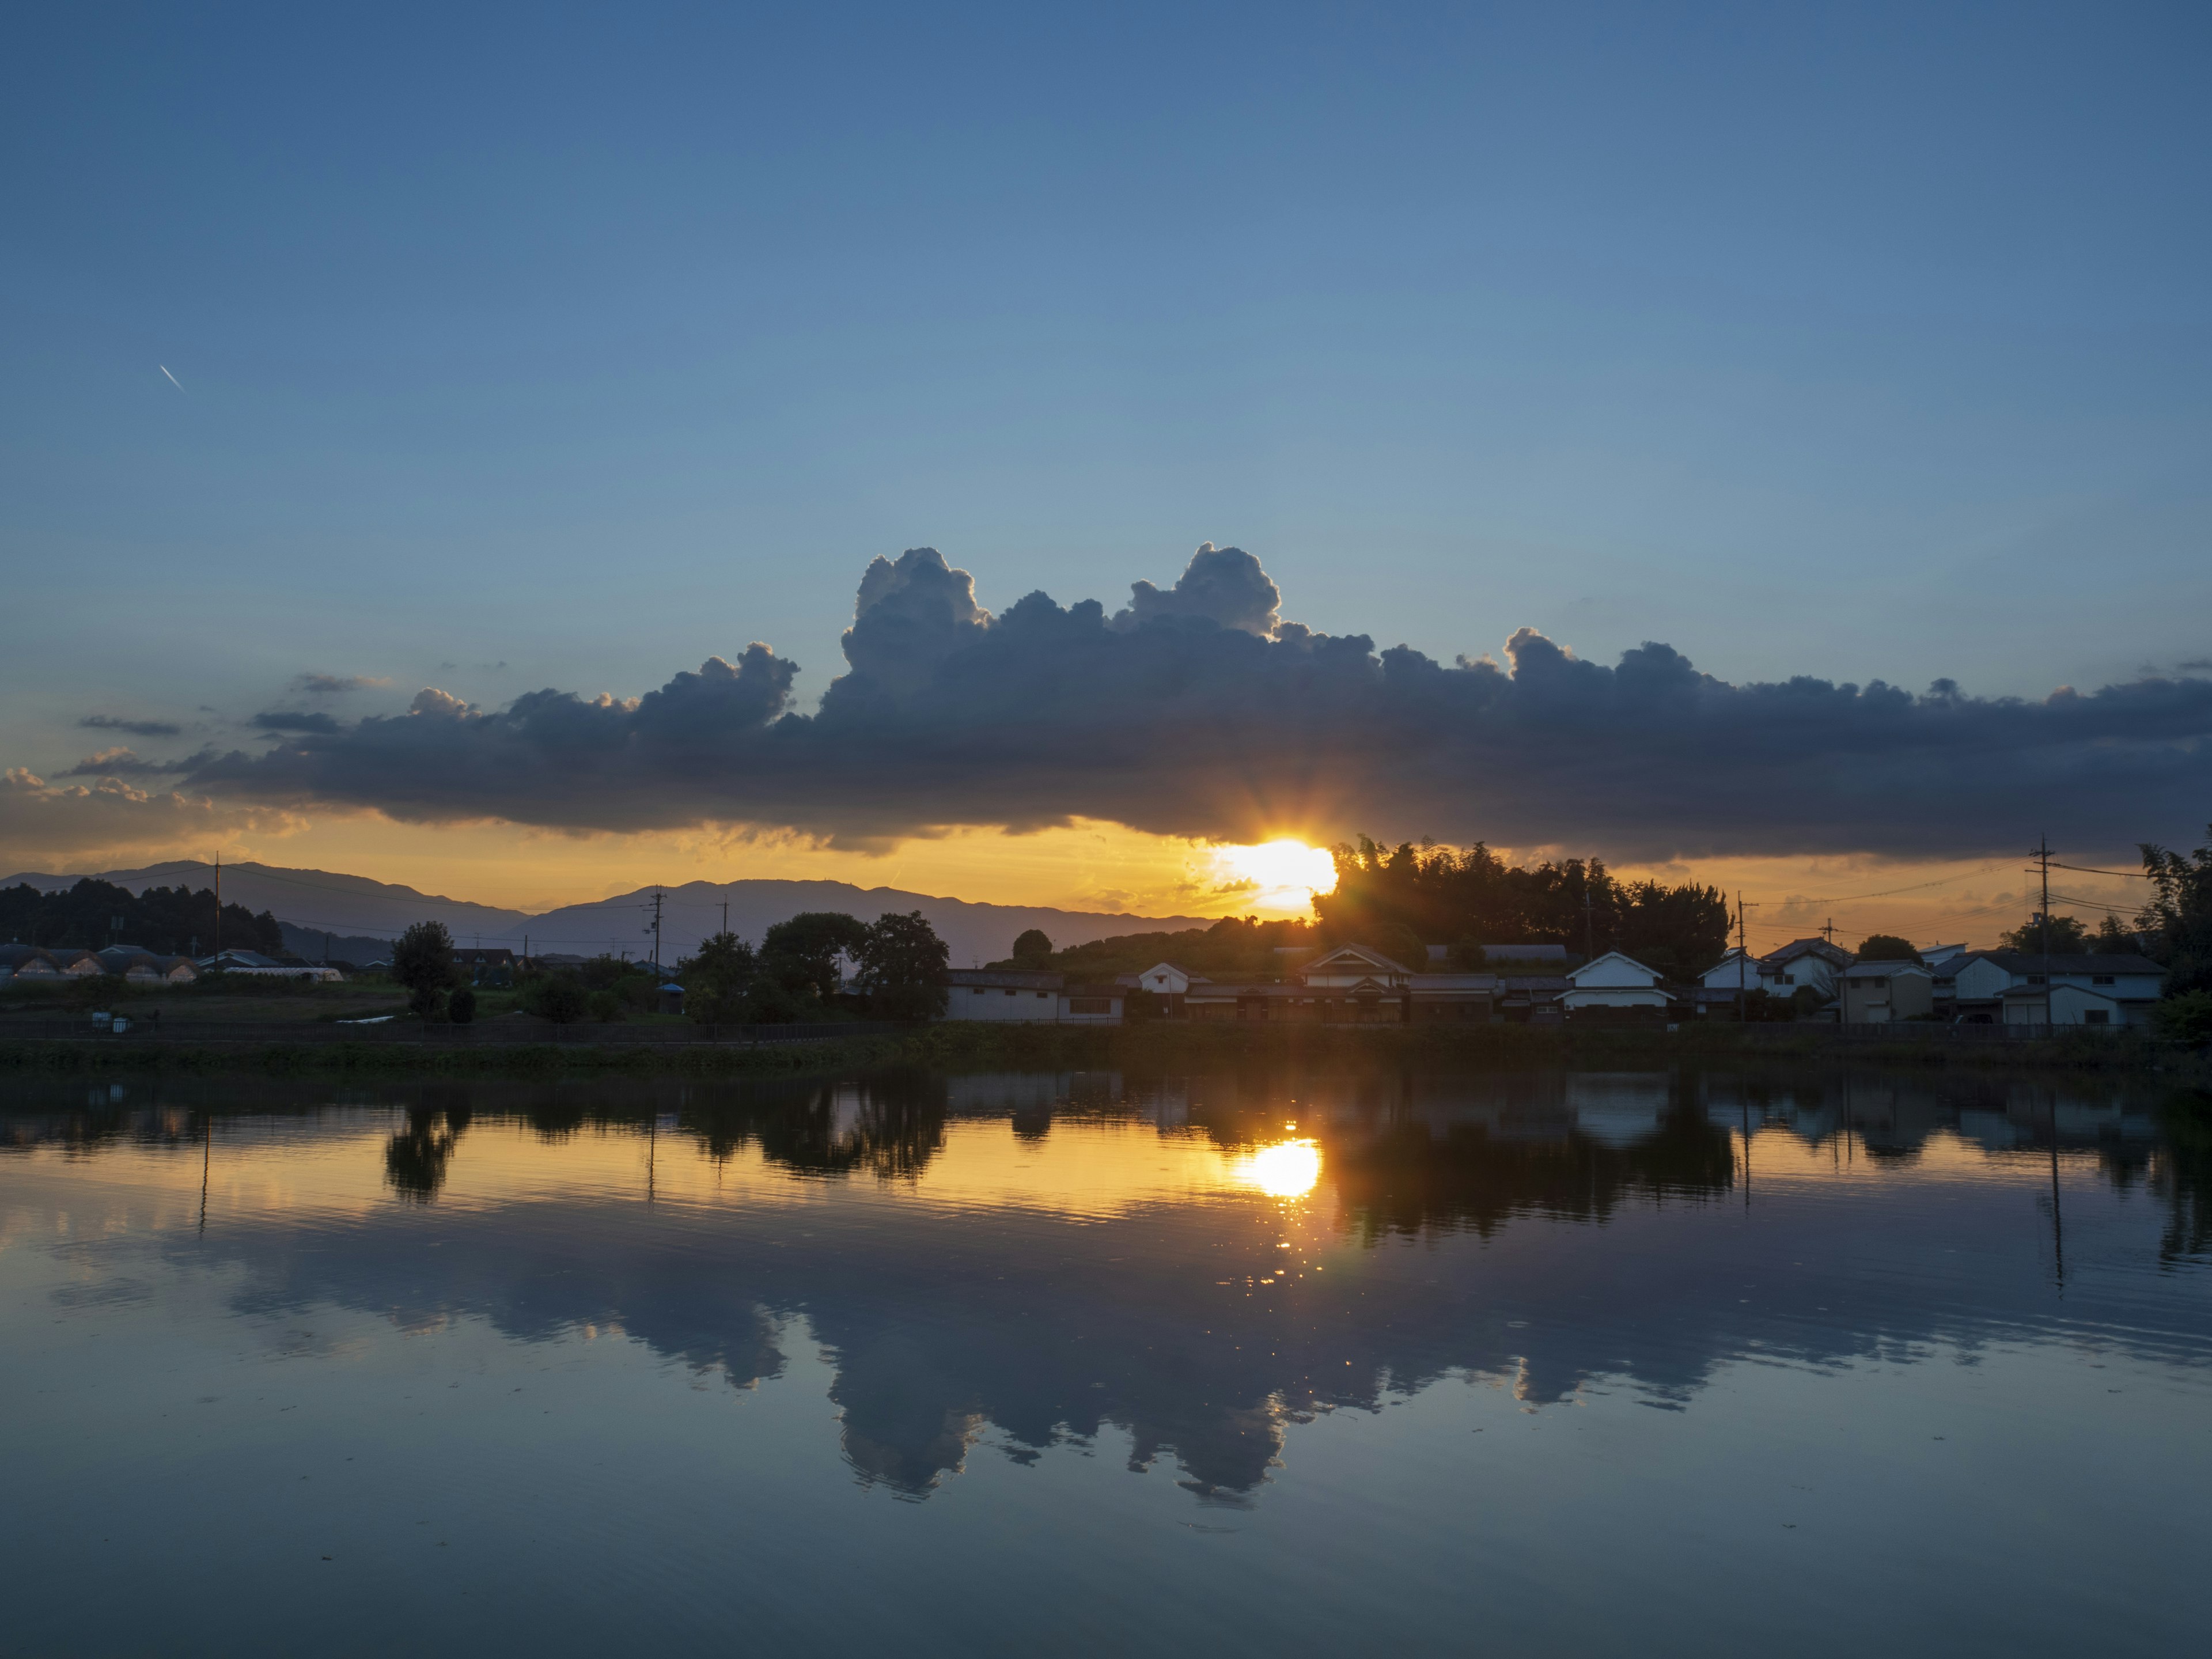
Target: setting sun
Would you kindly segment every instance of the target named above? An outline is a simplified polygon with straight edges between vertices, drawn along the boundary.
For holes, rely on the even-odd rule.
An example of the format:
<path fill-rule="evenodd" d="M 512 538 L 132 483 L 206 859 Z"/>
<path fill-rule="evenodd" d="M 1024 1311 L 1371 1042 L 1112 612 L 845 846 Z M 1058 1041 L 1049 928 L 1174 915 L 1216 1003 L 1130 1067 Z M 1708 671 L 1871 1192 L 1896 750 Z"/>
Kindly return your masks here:
<path fill-rule="evenodd" d="M 1247 902 L 1256 908 L 1304 911 L 1312 895 L 1333 890 L 1337 873 L 1329 852 L 1287 836 L 1255 845 L 1219 847 L 1212 850 L 1217 871 L 1224 883 L 1234 883 L 1243 890 Z"/>

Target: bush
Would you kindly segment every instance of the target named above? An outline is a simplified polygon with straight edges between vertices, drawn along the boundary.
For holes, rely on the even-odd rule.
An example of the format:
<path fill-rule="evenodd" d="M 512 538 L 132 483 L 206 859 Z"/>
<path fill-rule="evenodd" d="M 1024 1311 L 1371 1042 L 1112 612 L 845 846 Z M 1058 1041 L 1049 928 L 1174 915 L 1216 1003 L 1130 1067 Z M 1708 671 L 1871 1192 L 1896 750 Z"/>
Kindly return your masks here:
<path fill-rule="evenodd" d="M 566 973 L 538 975 L 527 981 L 521 1002 L 526 1012 L 560 1025 L 576 1022 L 586 1011 L 587 994 L 579 976 Z"/>
<path fill-rule="evenodd" d="M 455 1024 L 472 1024 L 476 1012 L 477 997 L 474 989 L 467 984 L 464 984 L 451 993 L 447 1006 L 448 1018 Z"/>
<path fill-rule="evenodd" d="M 2165 998 L 2153 1007 L 2153 1022 L 2160 1035 L 2171 1040 L 2199 1044 L 2212 1042 L 2212 991 L 2197 989 Z"/>
<path fill-rule="evenodd" d="M 626 999 L 615 989 L 601 989 L 589 993 L 586 1001 L 586 1008 L 591 1020 L 601 1023 L 622 1022 L 627 1020 L 629 1010 Z"/>

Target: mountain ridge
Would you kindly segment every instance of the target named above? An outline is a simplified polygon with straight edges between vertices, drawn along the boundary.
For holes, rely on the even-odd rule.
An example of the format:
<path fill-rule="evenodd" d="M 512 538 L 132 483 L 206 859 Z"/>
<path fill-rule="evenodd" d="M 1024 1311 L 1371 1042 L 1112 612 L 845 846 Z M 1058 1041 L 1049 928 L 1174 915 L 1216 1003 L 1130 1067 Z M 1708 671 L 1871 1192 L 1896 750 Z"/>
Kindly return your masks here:
<path fill-rule="evenodd" d="M 442 921 L 459 945 L 589 955 L 606 952 L 650 957 L 651 888 L 536 913 L 462 901 L 357 876 L 246 862 L 222 867 L 223 898 L 273 914 L 286 927 L 287 945 L 303 955 L 340 954 L 366 940 L 388 940 L 416 921 Z M 842 910 L 870 921 L 886 911 L 920 911 L 946 942 L 956 967 L 1005 957 L 1019 933 L 1038 927 L 1060 947 L 1129 933 L 1177 930 L 1210 925 L 1215 918 L 1074 910 L 1059 907 L 1005 905 L 832 880 L 743 878 L 727 883 L 692 882 L 662 888 L 660 959 L 672 963 L 722 926 L 725 903 L 731 929 L 756 942 L 767 927 L 803 910 Z M 25 872 L 0 879 L 0 887 L 26 883 L 46 890 L 67 887 L 87 875 L 136 891 L 182 882 L 196 888 L 212 885 L 215 866 L 201 860 L 178 860 L 133 869 L 63 875 Z"/>

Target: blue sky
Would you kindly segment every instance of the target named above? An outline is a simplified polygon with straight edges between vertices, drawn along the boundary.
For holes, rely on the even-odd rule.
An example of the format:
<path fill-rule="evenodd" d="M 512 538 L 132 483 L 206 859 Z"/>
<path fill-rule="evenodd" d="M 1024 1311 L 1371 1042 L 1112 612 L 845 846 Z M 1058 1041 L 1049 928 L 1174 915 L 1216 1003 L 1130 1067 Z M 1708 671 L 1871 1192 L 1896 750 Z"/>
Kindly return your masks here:
<path fill-rule="evenodd" d="M 234 719 L 276 704 L 303 671 L 390 677 L 354 708 L 397 708 L 424 684 L 492 704 L 537 685 L 632 695 L 757 637 L 801 664 L 801 696 L 823 690 L 867 559 L 933 544 L 1001 611 L 1030 588 L 1121 604 L 1133 579 L 1170 582 L 1201 539 L 1254 551 L 1297 621 L 1433 654 L 1492 653 L 1523 623 L 1599 659 L 1656 638 L 1732 681 L 1810 674 L 2034 695 L 2212 657 L 2212 350 L 2207 283 L 2212 14 L 2195 6 L 1741 8 L 16 8 L 1 35 L 0 542 L 10 575 L 0 762 L 49 769 L 89 748 L 82 713 Z"/>

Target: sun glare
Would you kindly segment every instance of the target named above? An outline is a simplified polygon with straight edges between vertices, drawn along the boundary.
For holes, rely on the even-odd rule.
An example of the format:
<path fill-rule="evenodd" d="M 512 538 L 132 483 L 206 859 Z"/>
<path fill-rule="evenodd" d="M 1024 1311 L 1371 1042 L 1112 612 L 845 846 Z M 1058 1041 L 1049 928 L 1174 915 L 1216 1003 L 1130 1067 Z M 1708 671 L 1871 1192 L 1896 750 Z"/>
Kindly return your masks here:
<path fill-rule="evenodd" d="M 1224 880 L 1243 885 L 1249 902 L 1258 908 L 1304 910 L 1314 893 L 1332 891 L 1337 878 L 1330 853 L 1292 838 L 1279 838 L 1257 845 L 1218 847 L 1212 850 L 1217 872 Z"/>
<path fill-rule="evenodd" d="M 1321 1171 L 1321 1155 L 1317 1143 L 1310 1139 L 1292 1139 L 1261 1147 L 1237 1159 L 1231 1168 L 1236 1180 L 1273 1197 L 1288 1199 L 1302 1197 L 1311 1192 L 1318 1182 Z"/>

